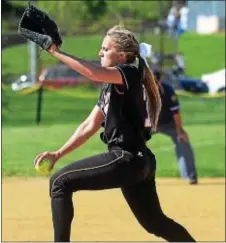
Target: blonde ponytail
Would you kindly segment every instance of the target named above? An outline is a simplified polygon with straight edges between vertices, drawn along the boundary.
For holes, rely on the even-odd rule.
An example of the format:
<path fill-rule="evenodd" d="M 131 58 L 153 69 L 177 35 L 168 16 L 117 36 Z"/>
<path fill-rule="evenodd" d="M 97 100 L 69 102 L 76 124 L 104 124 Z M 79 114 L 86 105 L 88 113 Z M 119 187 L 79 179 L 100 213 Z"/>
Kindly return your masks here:
<path fill-rule="evenodd" d="M 139 65 L 143 70 L 143 79 L 145 88 L 147 93 L 148 101 L 147 100 L 148 106 L 148 113 L 150 120 L 152 128 L 152 131 L 156 131 L 158 123 L 158 120 L 161 109 L 161 99 L 158 87 L 153 74 L 151 70 L 146 64 L 146 63 L 143 58 L 140 57 L 139 60 Z"/>

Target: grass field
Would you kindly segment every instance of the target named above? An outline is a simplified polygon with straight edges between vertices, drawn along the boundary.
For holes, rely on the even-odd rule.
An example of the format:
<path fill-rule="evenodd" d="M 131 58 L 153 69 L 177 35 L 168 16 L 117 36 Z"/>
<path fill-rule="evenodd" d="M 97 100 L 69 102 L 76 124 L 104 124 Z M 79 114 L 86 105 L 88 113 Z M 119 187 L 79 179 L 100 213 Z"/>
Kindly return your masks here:
<path fill-rule="evenodd" d="M 10 176 L 14 175 L 23 176 L 36 176 L 33 166 L 33 160 L 36 154 L 42 151 L 56 149 L 66 141 L 75 129 L 78 124 L 87 116 L 97 101 L 98 91 L 93 89 L 79 88 L 80 89 L 62 90 L 57 92 L 45 91 L 43 97 L 42 123 L 38 126 L 35 123 L 37 97 L 36 93 L 28 95 L 22 96 L 7 89 L 4 92 L 4 99 L 8 104 L 8 108 L 3 108 L 2 119 L 2 168 L 3 176 Z M 224 111 L 225 107 L 224 98 L 209 99 L 196 97 L 186 97 L 180 96 L 184 123 L 194 147 L 198 172 L 200 176 L 211 177 L 221 177 L 225 175 L 224 163 L 225 159 L 225 122 Z M 174 152 L 173 145 L 168 137 L 161 135 L 156 135 L 148 144 L 156 154 L 158 162 L 157 176 L 179 176 L 178 168 Z M 69 162 L 106 150 L 105 145 L 101 142 L 98 134 L 92 138 L 86 144 L 63 159 L 56 168 L 58 168 Z M 84 93 L 89 94 L 91 98 L 78 98 Z M 64 90 L 68 96 L 61 94 Z"/>
<path fill-rule="evenodd" d="M 225 34 L 217 34 L 208 36 L 204 35 L 190 34 L 191 33 L 182 35 L 179 41 L 179 50 L 184 52 L 187 69 L 187 74 L 194 77 L 200 78 L 201 74 L 215 71 L 225 67 L 225 59 L 224 55 L 225 51 Z M 82 58 L 91 59 L 95 60 L 99 57 L 97 56 L 102 40 L 102 36 L 98 35 L 91 36 L 83 36 L 69 37 L 65 38 L 62 47 L 63 50 L 73 55 L 76 55 Z M 29 50 L 27 45 L 20 45 L 2 51 L 2 71 L 3 75 L 16 76 L 29 71 Z M 159 52 L 159 37 L 148 35 L 147 33 L 141 37 L 140 41 L 145 41 L 152 44 L 155 52 Z M 56 63 L 56 59 L 53 58 L 48 54 L 44 52 L 41 55 L 41 66 L 48 66 Z M 167 37 L 165 37 L 166 41 L 165 48 L 166 53 L 172 52 L 173 48 L 173 41 Z M 16 58 L 14 57 L 16 52 Z"/>

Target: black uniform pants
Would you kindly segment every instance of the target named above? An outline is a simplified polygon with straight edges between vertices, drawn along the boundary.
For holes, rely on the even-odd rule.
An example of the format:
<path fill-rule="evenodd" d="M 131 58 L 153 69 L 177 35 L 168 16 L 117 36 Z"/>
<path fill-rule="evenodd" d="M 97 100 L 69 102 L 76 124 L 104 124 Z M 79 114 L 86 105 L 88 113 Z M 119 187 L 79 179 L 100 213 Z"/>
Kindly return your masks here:
<path fill-rule="evenodd" d="M 51 177 L 50 182 L 50 191 L 52 212 L 52 216 L 54 232 L 54 240 L 59 242 L 70 241 L 70 235 L 71 225 L 74 214 L 74 209 L 72 199 L 72 194 L 77 191 L 82 190 L 98 190 L 114 188 L 121 188 L 122 192 L 132 211 L 140 224 L 150 233 L 163 238 L 168 241 L 181 242 L 195 241 L 186 230 L 186 229 L 168 217 L 162 212 L 156 191 L 155 182 L 155 171 L 156 163 L 154 155 L 149 151 L 139 153 L 135 155 L 129 152 L 121 150 L 112 150 L 112 151 L 81 160 L 68 165 L 60 170 Z"/>

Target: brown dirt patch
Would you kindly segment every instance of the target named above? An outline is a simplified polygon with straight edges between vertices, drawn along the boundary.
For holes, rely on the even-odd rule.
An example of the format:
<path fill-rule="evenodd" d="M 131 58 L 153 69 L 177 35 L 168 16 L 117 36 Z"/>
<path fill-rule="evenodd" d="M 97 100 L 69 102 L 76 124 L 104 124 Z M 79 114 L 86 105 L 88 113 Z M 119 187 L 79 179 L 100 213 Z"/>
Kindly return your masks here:
<path fill-rule="evenodd" d="M 157 179 L 157 187 L 161 204 L 164 211 L 168 216 L 179 222 L 187 228 L 197 241 L 225 241 L 225 178 L 217 179 L 204 179 L 200 180 L 200 185 L 196 186 L 189 186 L 186 182 L 179 179 Z M 119 190 L 116 189 L 112 190 L 89 192 L 85 191 L 74 194 L 75 214 L 72 229 L 71 241 L 162 241 L 164 240 L 148 234 L 136 221 Z M 31 178 L 27 179 L 15 178 L 4 178 L 2 182 L 2 241 L 52 241 L 52 228 L 48 190 L 48 180 L 40 178 Z"/>

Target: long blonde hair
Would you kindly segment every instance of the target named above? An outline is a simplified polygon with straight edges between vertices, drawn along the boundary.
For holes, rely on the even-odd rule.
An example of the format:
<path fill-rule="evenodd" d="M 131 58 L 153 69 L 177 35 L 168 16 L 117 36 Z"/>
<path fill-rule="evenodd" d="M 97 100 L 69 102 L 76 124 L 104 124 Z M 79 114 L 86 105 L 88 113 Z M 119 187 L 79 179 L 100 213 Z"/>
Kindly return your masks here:
<path fill-rule="evenodd" d="M 149 117 L 151 122 L 152 130 L 156 131 L 157 127 L 159 114 L 161 110 L 161 100 L 158 87 L 153 74 L 151 70 L 146 63 L 139 53 L 139 44 L 135 37 L 133 33 L 129 31 L 118 25 L 117 25 L 107 31 L 107 36 L 111 37 L 115 44 L 115 49 L 119 52 L 124 52 L 126 55 L 128 64 L 135 62 L 137 57 L 139 60 L 139 67 L 142 71 L 144 84 L 148 99 L 148 109 Z"/>

